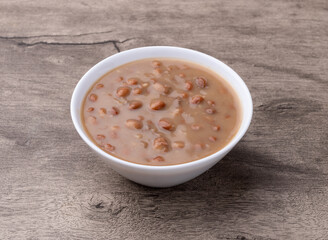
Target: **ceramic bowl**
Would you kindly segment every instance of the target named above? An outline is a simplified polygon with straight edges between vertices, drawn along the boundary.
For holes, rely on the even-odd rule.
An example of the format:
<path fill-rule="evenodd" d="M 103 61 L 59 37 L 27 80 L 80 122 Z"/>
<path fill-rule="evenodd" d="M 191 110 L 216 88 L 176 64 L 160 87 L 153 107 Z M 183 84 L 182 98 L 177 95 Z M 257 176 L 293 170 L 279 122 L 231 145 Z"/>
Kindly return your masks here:
<path fill-rule="evenodd" d="M 239 75 L 228 66 L 222 62 L 215 58 L 200 52 L 184 48 L 164 46 L 154 46 L 152 47 L 145 47 L 133 49 L 118 53 L 103 60 L 91 68 L 80 80 L 76 86 L 71 99 L 71 116 L 75 127 L 77 131 L 86 144 L 101 157 L 117 172 L 123 176 L 137 183 L 148 186 L 155 187 L 168 187 L 180 184 L 199 176 L 218 162 L 237 144 L 246 132 L 250 124 L 253 110 L 252 99 L 249 91 L 246 85 Z M 106 73 L 119 66 L 133 61 L 148 58 L 173 58 L 190 61 L 205 66 L 224 78 L 232 87 L 238 96 L 240 101 L 242 112 L 242 118 L 240 128 L 234 137 L 224 148 L 213 154 L 195 161 L 185 163 L 176 165 L 162 166 L 154 166 L 137 164 L 122 160 L 108 154 L 95 145 L 88 137 L 82 125 L 81 118 L 81 108 L 83 100 L 87 92 L 93 84 L 97 80 Z"/>

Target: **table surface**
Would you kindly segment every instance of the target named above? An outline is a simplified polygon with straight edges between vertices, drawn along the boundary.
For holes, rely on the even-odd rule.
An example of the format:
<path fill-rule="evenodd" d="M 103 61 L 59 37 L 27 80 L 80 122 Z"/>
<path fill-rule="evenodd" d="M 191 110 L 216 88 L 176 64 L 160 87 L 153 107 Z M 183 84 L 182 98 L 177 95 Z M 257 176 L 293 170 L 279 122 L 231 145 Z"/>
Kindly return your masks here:
<path fill-rule="evenodd" d="M 328 70 L 328 4 L 327 0 L 311 1 L 214 1 L 93 1 L 0 1 L 0 37 L 1 105 L 0 130 L 0 239 L 328 239 Z M 236 70 L 248 85 L 254 101 L 254 116 L 248 132 L 239 144 L 212 169 L 193 180 L 173 188 L 154 189 L 141 186 L 123 178 L 97 157 L 80 138 L 72 124 L 69 107 L 72 91 L 82 75 L 97 62 L 120 51 L 148 45 L 171 45 L 195 49 L 218 58 Z"/>

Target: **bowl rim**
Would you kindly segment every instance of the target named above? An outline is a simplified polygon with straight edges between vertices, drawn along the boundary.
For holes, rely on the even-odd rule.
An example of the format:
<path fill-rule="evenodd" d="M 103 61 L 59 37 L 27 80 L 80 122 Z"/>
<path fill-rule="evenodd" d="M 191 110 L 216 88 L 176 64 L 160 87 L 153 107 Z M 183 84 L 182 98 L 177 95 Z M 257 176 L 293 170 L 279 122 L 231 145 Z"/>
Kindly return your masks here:
<path fill-rule="evenodd" d="M 253 101 L 249 89 L 241 77 L 230 67 L 221 61 L 209 55 L 192 49 L 169 46 L 149 46 L 145 47 L 134 48 L 114 54 L 102 60 L 88 70 L 78 82 L 74 89 L 71 99 L 70 108 L 70 112 L 74 127 L 80 136 L 87 144 L 91 148 L 103 157 L 116 163 L 128 167 L 136 168 L 142 170 L 155 170 L 159 171 L 164 170 L 178 170 L 182 168 L 194 167 L 214 159 L 223 154 L 223 156 L 229 152 L 241 139 L 249 128 L 253 113 Z M 158 166 L 146 165 L 127 161 L 111 155 L 102 150 L 94 143 L 88 137 L 83 128 L 82 129 L 78 123 L 78 119 L 82 116 L 76 112 L 81 112 L 76 108 L 79 95 L 78 91 L 82 86 L 82 82 L 86 81 L 90 81 L 90 75 L 105 63 L 114 59 L 120 55 L 126 55 L 146 50 L 147 51 L 154 48 L 159 49 L 165 49 L 184 51 L 194 54 L 197 54 L 215 61 L 224 68 L 237 79 L 245 90 L 246 97 L 249 101 L 250 107 L 248 114 L 244 113 L 245 109 L 242 109 L 243 111 L 241 122 L 238 130 L 235 135 L 225 147 L 214 153 L 205 157 L 195 160 L 189 162 L 172 165 Z M 84 89 L 84 96 L 89 89 Z M 240 97 L 240 94 L 236 91 L 237 96 Z M 98 78 L 92 81 L 98 81 Z M 175 59 L 179 57 L 171 57 Z M 111 70 L 110 67 L 107 72 Z M 149 58 L 148 56 L 143 59 Z M 193 60 L 187 60 L 193 62 Z M 198 63 L 194 62 L 197 64 L 202 65 Z"/>

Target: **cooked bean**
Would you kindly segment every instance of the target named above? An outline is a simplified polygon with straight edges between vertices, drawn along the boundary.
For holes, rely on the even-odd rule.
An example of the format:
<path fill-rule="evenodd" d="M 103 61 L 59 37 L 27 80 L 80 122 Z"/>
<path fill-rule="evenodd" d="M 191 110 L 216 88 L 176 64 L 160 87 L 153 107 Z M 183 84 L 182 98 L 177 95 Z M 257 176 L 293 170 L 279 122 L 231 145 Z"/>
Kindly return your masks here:
<path fill-rule="evenodd" d="M 218 139 L 214 136 L 210 136 L 209 139 L 211 142 L 214 142 Z"/>
<path fill-rule="evenodd" d="M 99 89 L 104 87 L 104 85 L 100 83 L 96 85 L 96 89 Z"/>
<path fill-rule="evenodd" d="M 115 147 L 110 144 L 105 144 L 105 149 L 109 151 L 114 151 L 115 149 Z"/>
<path fill-rule="evenodd" d="M 113 115 L 114 116 L 119 114 L 119 109 L 116 107 L 112 107 L 110 111 L 111 115 Z"/>
<path fill-rule="evenodd" d="M 212 114 L 216 113 L 216 110 L 212 108 L 209 108 L 205 109 L 205 110 L 207 114 Z"/>
<path fill-rule="evenodd" d="M 137 109 L 142 107 L 142 103 L 143 102 L 139 101 L 133 100 L 135 101 L 131 101 L 129 105 L 129 109 L 132 110 Z"/>
<path fill-rule="evenodd" d="M 165 159 L 161 156 L 156 156 L 158 157 L 154 157 L 152 160 L 152 161 L 161 162 L 165 161 Z"/>
<path fill-rule="evenodd" d="M 199 95 L 196 95 L 191 98 L 191 103 L 193 104 L 197 104 L 201 103 L 204 99 L 203 97 Z"/>
<path fill-rule="evenodd" d="M 143 127 L 143 123 L 139 120 L 133 119 L 129 119 L 127 120 L 126 121 L 126 126 L 131 129 L 141 129 Z"/>
<path fill-rule="evenodd" d="M 220 131 L 221 127 L 220 125 L 217 125 L 213 127 L 213 130 L 216 131 Z"/>
<path fill-rule="evenodd" d="M 163 84 L 157 82 L 153 84 L 154 89 L 159 92 L 162 93 L 167 93 L 169 92 L 169 88 L 164 86 Z"/>
<path fill-rule="evenodd" d="M 97 101 L 98 97 L 96 94 L 90 94 L 89 99 L 89 100 L 93 102 Z"/>
<path fill-rule="evenodd" d="M 156 150 L 164 151 L 165 152 L 169 151 L 169 145 L 167 140 L 163 137 L 159 137 L 155 139 L 154 138 L 153 147 Z"/>
<path fill-rule="evenodd" d="M 138 120 L 142 120 L 140 121 L 144 120 L 144 117 L 140 115 L 138 116 Z"/>
<path fill-rule="evenodd" d="M 153 100 L 150 104 L 150 108 L 153 110 L 159 110 L 163 109 L 166 105 L 165 102 L 164 102 L 161 100 Z"/>
<path fill-rule="evenodd" d="M 134 78 L 131 78 L 127 80 L 128 85 L 137 85 L 138 83 L 138 79 Z"/>
<path fill-rule="evenodd" d="M 156 75 L 160 75 L 162 72 L 163 71 L 159 68 L 155 68 L 153 71 Z"/>
<path fill-rule="evenodd" d="M 128 96 L 130 93 L 130 88 L 128 87 L 119 87 L 116 92 L 117 96 L 122 97 Z"/>
<path fill-rule="evenodd" d="M 91 112 L 95 110 L 94 109 L 93 107 L 89 107 L 87 110 L 87 112 Z"/>
<path fill-rule="evenodd" d="M 152 65 L 155 67 L 159 67 L 161 64 L 161 62 L 156 60 L 154 60 L 153 62 L 152 60 Z"/>
<path fill-rule="evenodd" d="M 171 131 L 173 130 L 173 124 L 167 119 L 160 119 L 158 123 L 159 127 L 160 127 L 166 130 Z"/>
<path fill-rule="evenodd" d="M 101 116 L 105 116 L 107 112 L 105 108 L 100 108 L 99 111 L 99 115 Z"/>
<path fill-rule="evenodd" d="M 105 138 L 105 136 L 101 134 L 99 134 L 95 137 L 99 140 L 104 140 Z"/>
<path fill-rule="evenodd" d="M 136 88 L 132 90 L 133 94 L 137 95 L 142 93 L 142 89 L 140 88 Z"/>
<path fill-rule="evenodd" d="M 185 89 L 189 91 L 193 89 L 193 85 L 190 81 L 186 81 L 185 84 Z"/>
<path fill-rule="evenodd" d="M 180 94 L 181 98 L 188 98 L 189 94 L 184 92 L 185 93 L 182 93 Z"/>
<path fill-rule="evenodd" d="M 203 77 L 197 77 L 196 79 L 195 77 L 195 82 L 198 87 L 201 88 L 205 88 L 207 85 L 207 80 Z"/>
<path fill-rule="evenodd" d="M 181 141 L 175 141 L 175 143 L 174 141 L 172 145 L 173 147 L 174 148 L 180 148 L 180 149 L 185 147 L 185 143 Z"/>
<path fill-rule="evenodd" d="M 208 100 L 207 103 L 209 106 L 214 106 L 215 104 L 215 102 L 211 100 Z"/>

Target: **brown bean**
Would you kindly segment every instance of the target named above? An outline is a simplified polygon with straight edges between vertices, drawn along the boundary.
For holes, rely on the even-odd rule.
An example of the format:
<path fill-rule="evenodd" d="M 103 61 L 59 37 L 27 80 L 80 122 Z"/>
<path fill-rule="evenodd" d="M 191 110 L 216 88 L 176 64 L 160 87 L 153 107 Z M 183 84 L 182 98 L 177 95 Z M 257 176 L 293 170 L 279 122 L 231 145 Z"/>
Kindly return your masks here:
<path fill-rule="evenodd" d="M 130 93 L 130 88 L 128 87 L 119 87 L 116 92 L 116 95 L 119 97 L 124 97 L 129 95 Z"/>
<path fill-rule="evenodd" d="M 182 93 L 180 94 L 181 98 L 188 98 L 189 94 L 187 93 Z"/>
<path fill-rule="evenodd" d="M 137 95 L 142 93 L 142 89 L 140 88 L 136 88 L 132 90 L 133 94 Z"/>
<path fill-rule="evenodd" d="M 153 149 L 163 151 L 165 152 L 169 151 L 169 145 L 167 140 L 163 137 L 159 137 L 155 139 L 154 140 L 153 145 Z"/>
<path fill-rule="evenodd" d="M 131 101 L 129 104 L 129 108 L 130 110 L 134 110 L 142 107 L 142 102 L 141 101 L 133 100 L 135 101 Z"/>
<path fill-rule="evenodd" d="M 90 94 L 89 99 L 89 100 L 93 102 L 97 101 L 98 96 L 95 94 Z"/>
<path fill-rule="evenodd" d="M 99 111 L 99 115 L 101 116 L 105 116 L 107 112 L 108 111 L 104 108 L 100 108 Z"/>
<path fill-rule="evenodd" d="M 162 93 L 166 93 L 166 95 L 169 91 L 169 88 L 160 83 L 157 82 L 153 84 L 154 89 L 159 92 Z"/>
<path fill-rule="evenodd" d="M 165 102 L 164 102 L 160 100 L 153 100 L 150 104 L 150 108 L 153 110 L 159 110 L 163 109 L 166 105 Z"/>
<path fill-rule="evenodd" d="M 205 88 L 207 85 L 207 80 L 203 77 L 196 77 L 195 80 L 196 85 L 200 88 Z"/>
<path fill-rule="evenodd" d="M 115 149 L 115 147 L 113 145 L 109 144 L 105 144 L 105 149 L 109 151 L 114 151 Z"/>
<path fill-rule="evenodd" d="M 161 62 L 156 60 L 155 59 L 152 63 L 153 67 L 159 67 L 161 64 Z"/>
<path fill-rule="evenodd" d="M 159 68 L 155 68 L 153 71 L 156 75 L 160 75 L 162 72 L 163 71 Z"/>
<path fill-rule="evenodd" d="M 199 95 L 196 95 L 191 98 L 191 103 L 193 104 L 197 104 L 201 103 L 204 99 L 203 97 Z"/>
<path fill-rule="evenodd" d="M 114 116 L 119 114 L 119 109 L 116 107 L 112 107 L 110 111 L 111 115 L 113 115 Z"/>
<path fill-rule="evenodd" d="M 208 100 L 207 103 L 209 106 L 215 106 L 215 102 L 211 100 Z"/>
<path fill-rule="evenodd" d="M 137 85 L 138 83 L 138 79 L 134 78 L 129 78 L 127 81 L 128 85 Z"/>
<path fill-rule="evenodd" d="M 201 126 L 197 124 L 192 124 L 191 127 L 192 130 L 200 130 Z"/>
<path fill-rule="evenodd" d="M 100 83 L 96 85 L 96 89 L 99 89 L 104 87 L 104 85 Z"/>
<path fill-rule="evenodd" d="M 101 134 L 99 134 L 95 137 L 99 140 L 104 140 L 105 138 L 105 136 Z"/>
<path fill-rule="evenodd" d="M 173 125 L 170 120 L 166 119 L 160 119 L 158 123 L 159 127 L 160 127 L 166 130 L 171 131 L 172 131 L 174 127 L 173 126 Z"/>
<path fill-rule="evenodd" d="M 213 127 L 213 130 L 216 131 L 220 131 L 221 128 L 220 125 L 217 125 Z"/>
<path fill-rule="evenodd" d="M 214 142 L 218 139 L 214 136 L 210 136 L 209 139 L 210 141 Z"/>
<path fill-rule="evenodd" d="M 173 142 L 172 146 L 175 148 L 180 148 L 180 149 L 185 147 L 185 143 L 181 141 L 176 141 L 174 142 Z"/>
<path fill-rule="evenodd" d="M 144 117 L 140 115 L 138 116 L 138 120 L 142 120 L 140 121 L 144 120 Z"/>
<path fill-rule="evenodd" d="M 186 81 L 185 84 L 185 89 L 189 91 L 193 89 L 193 85 L 190 81 Z"/>
<path fill-rule="evenodd" d="M 158 157 L 154 157 L 152 160 L 152 161 L 161 162 L 165 161 L 165 159 L 161 156 L 156 156 Z"/>
<path fill-rule="evenodd" d="M 216 110 L 212 108 L 209 108 L 205 109 L 205 110 L 207 114 L 212 114 L 216 113 Z"/>
<path fill-rule="evenodd" d="M 126 126 L 131 129 L 141 129 L 143 127 L 143 123 L 141 121 L 134 119 L 128 119 L 126 122 Z"/>
<path fill-rule="evenodd" d="M 91 112 L 95 110 L 94 109 L 93 107 L 89 107 L 87 110 L 87 112 Z"/>

